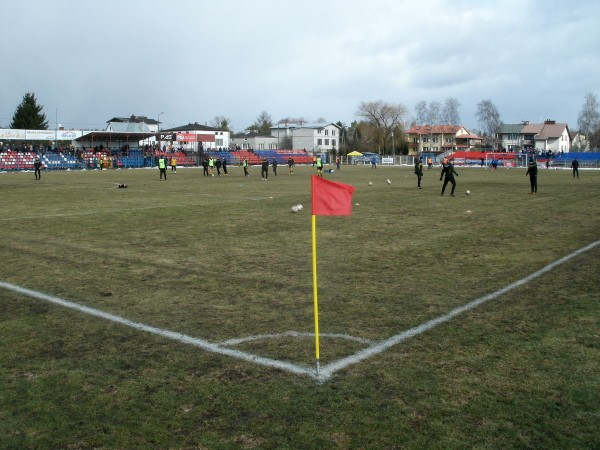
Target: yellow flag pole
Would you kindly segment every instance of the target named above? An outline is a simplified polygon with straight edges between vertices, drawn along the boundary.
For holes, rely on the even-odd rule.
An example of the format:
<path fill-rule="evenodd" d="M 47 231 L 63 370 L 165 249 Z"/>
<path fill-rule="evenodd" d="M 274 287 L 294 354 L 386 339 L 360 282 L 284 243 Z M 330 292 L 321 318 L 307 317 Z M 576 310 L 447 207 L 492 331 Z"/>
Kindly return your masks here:
<path fill-rule="evenodd" d="M 315 333 L 315 344 L 316 364 L 316 368 L 317 376 L 319 373 L 319 356 L 320 358 L 319 349 L 319 335 L 318 312 L 318 297 L 317 290 L 318 292 L 317 276 L 316 235 L 316 215 L 312 214 L 312 258 L 313 280 L 314 311 Z"/>

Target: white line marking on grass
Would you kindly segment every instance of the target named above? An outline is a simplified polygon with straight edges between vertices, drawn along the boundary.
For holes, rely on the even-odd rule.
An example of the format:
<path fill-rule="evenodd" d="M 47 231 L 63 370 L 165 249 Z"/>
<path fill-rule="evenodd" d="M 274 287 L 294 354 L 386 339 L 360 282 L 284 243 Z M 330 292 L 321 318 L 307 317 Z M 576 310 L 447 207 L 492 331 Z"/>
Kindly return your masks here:
<path fill-rule="evenodd" d="M 426 322 L 364 349 L 348 357 L 340 359 L 322 367 L 318 373 L 312 368 L 294 364 L 284 361 L 271 359 L 232 349 L 226 347 L 244 342 L 273 337 L 280 337 L 284 335 L 296 337 L 314 336 L 313 333 L 288 332 L 280 334 L 253 336 L 244 338 L 227 340 L 217 344 L 183 334 L 162 329 L 137 322 L 93 308 L 82 305 L 5 282 L 0 282 L 0 287 L 15 292 L 31 297 L 46 301 L 136 329 L 154 334 L 198 347 L 204 350 L 273 368 L 284 370 L 294 374 L 307 376 L 321 382 L 328 380 L 335 372 L 374 356 L 410 338 L 425 332 L 458 316 L 523 285 L 548 272 L 571 259 L 598 246 L 600 241 L 596 241 L 547 265 L 541 269 L 507 286 L 454 309 L 448 313 Z M 341 334 L 323 334 L 323 336 L 350 339 L 365 343 L 371 343 L 368 339 L 357 338 Z"/>
<path fill-rule="evenodd" d="M 283 361 L 267 358 L 228 348 L 200 339 L 179 333 L 162 329 L 137 322 L 93 308 L 85 306 L 56 297 L 31 290 L 13 284 L 0 281 L 0 287 L 4 288 L 11 291 L 42 300 L 116 323 L 171 339 L 183 343 L 193 345 L 207 351 L 223 355 L 234 357 L 245 361 L 255 363 L 273 368 L 281 369 L 299 375 L 306 375 L 310 377 L 316 378 L 314 369 L 297 365 Z"/>
<path fill-rule="evenodd" d="M 351 365 L 376 355 L 397 344 L 442 324 L 463 313 L 473 309 L 489 301 L 497 298 L 510 291 L 528 283 L 534 279 L 550 271 L 556 267 L 579 255 L 584 252 L 588 251 L 599 245 L 600 241 L 596 241 L 558 260 L 551 263 L 539 270 L 523 278 L 492 293 L 488 294 L 462 306 L 456 308 L 446 314 L 426 322 L 418 326 L 391 337 L 379 343 L 358 352 L 348 357 L 341 359 L 322 367 L 320 373 L 319 380 L 325 380 L 331 377 L 334 373 Z"/>
<path fill-rule="evenodd" d="M 314 338 L 314 333 L 290 331 L 274 334 L 265 334 L 231 339 L 219 342 L 219 345 L 228 346 L 232 346 L 247 342 L 283 337 L 309 337 Z M 369 339 L 351 336 L 346 334 L 330 333 L 320 333 L 320 337 L 325 337 L 350 340 L 364 344 L 372 344 L 375 342 Z"/>

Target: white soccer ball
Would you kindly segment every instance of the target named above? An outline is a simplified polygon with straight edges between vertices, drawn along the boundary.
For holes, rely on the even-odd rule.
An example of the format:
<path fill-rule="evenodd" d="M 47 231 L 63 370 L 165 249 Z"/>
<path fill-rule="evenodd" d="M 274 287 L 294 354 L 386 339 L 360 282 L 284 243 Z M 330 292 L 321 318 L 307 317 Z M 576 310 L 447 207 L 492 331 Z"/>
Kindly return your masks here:
<path fill-rule="evenodd" d="M 368 185 L 371 186 L 374 184 L 372 182 L 368 182 Z"/>
<path fill-rule="evenodd" d="M 470 193 L 470 190 L 466 190 L 465 194 L 466 192 L 466 195 L 470 195 L 471 191 Z"/>
<path fill-rule="evenodd" d="M 297 207 L 298 211 L 299 211 L 303 210 L 303 206 L 302 204 L 298 204 Z"/>
<path fill-rule="evenodd" d="M 387 184 L 391 184 L 391 182 L 388 178 L 386 181 L 387 181 Z"/>
<path fill-rule="evenodd" d="M 293 213 L 297 213 L 299 211 L 298 206 L 299 205 L 296 205 L 292 206 L 291 210 Z"/>

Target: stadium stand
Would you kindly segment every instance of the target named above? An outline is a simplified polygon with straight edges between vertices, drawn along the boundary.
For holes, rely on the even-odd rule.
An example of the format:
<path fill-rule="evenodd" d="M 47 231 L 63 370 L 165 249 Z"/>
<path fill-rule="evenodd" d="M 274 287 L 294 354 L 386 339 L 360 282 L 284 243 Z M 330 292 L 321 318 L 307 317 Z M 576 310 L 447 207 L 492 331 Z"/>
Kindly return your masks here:
<path fill-rule="evenodd" d="M 8 150 L 10 151 L 0 153 L 0 170 L 33 170 L 33 163 L 36 155 L 32 152 L 22 153 L 12 151 Z"/>
<path fill-rule="evenodd" d="M 572 152 L 568 153 L 564 153 L 556 157 L 552 158 L 552 166 L 562 166 L 569 167 L 574 159 L 578 160 L 580 164 L 580 167 L 593 167 L 597 168 L 600 167 L 600 152 Z"/>

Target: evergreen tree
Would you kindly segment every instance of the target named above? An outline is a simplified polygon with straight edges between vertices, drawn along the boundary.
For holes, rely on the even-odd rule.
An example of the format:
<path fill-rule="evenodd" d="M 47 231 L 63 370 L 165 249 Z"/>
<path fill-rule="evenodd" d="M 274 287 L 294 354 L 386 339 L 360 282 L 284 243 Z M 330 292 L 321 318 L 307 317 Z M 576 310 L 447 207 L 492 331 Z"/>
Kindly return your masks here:
<path fill-rule="evenodd" d="M 26 93 L 21 103 L 17 108 L 13 116 L 10 128 L 15 129 L 43 130 L 48 129 L 48 122 L 45 115 L 42 111 L 43 107 L 37 104 L 37 101 L 34 93 Z"/>

